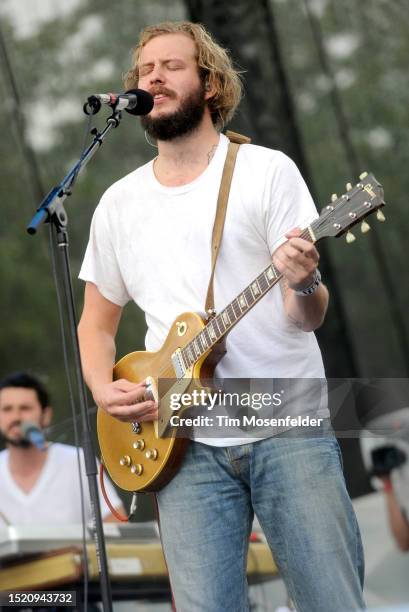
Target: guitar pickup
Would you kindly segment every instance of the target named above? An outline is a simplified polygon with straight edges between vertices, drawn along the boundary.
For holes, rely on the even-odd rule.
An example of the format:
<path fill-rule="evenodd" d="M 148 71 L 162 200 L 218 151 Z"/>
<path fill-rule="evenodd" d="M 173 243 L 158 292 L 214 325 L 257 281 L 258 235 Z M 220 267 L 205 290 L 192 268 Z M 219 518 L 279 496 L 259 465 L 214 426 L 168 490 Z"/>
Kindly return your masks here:
<path fill-rule="evenodd" d="M 184 364 L 182 355 L 180 347 L 172 354 L 171 358 L 172 364 L 174 368 L 176 375 L 177 379 L 183 378 L 186 370 Z"/>

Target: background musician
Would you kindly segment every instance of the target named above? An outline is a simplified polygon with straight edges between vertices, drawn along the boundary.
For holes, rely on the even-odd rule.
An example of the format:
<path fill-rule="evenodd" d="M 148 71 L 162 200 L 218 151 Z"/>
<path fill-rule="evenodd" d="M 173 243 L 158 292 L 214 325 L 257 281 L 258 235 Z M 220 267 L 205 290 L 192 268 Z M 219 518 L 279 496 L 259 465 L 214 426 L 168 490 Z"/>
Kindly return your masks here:
<path fill-rule="evenodd" d="M 6 377 L 0 381 L 0 432 L 5 442 L 6 449 L 0 452 L 0 480 L 1 484 L 0 507 L 0 523 L 23 525 L 24 524 L 73 524 L 82 522 L 81 501 L 81 487 L 78 468 L 77 447 L 56 443 L 45 443 L 44 450 L 32 443 L 24 433 L 24 426 L 28 423 L 41 433 L 51 423 L 52 411 L 47 390 L 39 379 L 25 372 L 20 372 Z M 84 498 L 85 521 L 91 521 L 91 508 L 82 450 L 79 450 Z M 121 502 L 112 484 L 107 481 L 106 486 L 108 496 L 114 508 L 124 513 Z M 115 520 L 101 495 L 101 509 L 103 518 L 106 522 Z M 39 447 L 43 444 L 39 435 Z"/>

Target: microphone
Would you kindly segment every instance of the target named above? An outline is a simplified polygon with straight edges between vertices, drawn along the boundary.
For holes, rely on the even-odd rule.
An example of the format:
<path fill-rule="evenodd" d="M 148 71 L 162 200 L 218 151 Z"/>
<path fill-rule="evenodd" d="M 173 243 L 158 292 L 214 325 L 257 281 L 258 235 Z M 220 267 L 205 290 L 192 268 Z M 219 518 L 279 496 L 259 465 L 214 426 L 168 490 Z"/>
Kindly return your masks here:
<path fill-rule="evenodd" d="M 133 115 L 146 115 L 152 110 L 154 103 L 153 96 L 145 90 L 137 89 L 132 89 L 122 94 L 109 93 L 95 94 L 88 97 L 87 102 L 84 106 L 84 111 L 87 112 L 85 108 L 89 105 L 91 112 L 86 114 L 96 114 L 100 109 L 102 104 L 107 104 L 117 111 L 124 110 Z"/>
<path fill-rule="evenodd" d="M 46 441 L 43 433 L 41 429 L 36 424 L 29 421 L 26 421 L 21 424 L 21 428 L 22 434 L 24 439 L 29 442 L 37 448 L 44 451 L 47 447 Z"/>

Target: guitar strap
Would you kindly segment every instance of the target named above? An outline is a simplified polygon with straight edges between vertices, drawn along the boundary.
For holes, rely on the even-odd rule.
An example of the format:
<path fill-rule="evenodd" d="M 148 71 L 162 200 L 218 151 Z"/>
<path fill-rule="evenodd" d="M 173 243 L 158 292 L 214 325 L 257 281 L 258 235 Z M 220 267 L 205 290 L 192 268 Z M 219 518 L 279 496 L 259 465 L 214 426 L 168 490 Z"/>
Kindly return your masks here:
<path fill-rule="evenodd" d="M 227 130 L 226 135 L 230 141 L 224 167 L 218 197 L 217 206 L 212 236 L 211 257 L 211 273 L 206 297 L 205 308 L 206 314 L 210 314 L 214 309 L 214 294 L 213 285 L 216 262 L 221 242 L 223 231 L 229 195 L 237 154 L 241 144 L 251 143 L 251 139 L 243 135 Z"/>

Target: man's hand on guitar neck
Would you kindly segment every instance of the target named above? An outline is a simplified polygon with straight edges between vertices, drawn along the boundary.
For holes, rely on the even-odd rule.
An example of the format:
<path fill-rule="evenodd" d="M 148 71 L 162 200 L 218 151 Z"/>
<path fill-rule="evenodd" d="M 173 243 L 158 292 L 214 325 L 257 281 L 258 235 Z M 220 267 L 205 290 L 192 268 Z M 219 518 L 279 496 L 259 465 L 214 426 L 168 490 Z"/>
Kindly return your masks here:
<path fill-rule="evenodd" d="M 158 404 L 150 399 L 146 399 L 146 382 L 134 383 L 124 379 L 120 379 L 113 382 L 98 385 L 93 391 L 93 397 L 98 407 L 103 409 L 110 415 L 122 421 L 129 422 L 136 421 L 141 422 L 154 420 L 158 418 Z"/>
<path fill-rule="evenodd" d="M 313 281 L 314 277 L 319 261 L 319 254 L 313 243 L 299 237 L 302 233 L 299 228 L 295 228 L 285 235 L 288 240 L 277 249 L 273 255 L 273 261 L 274 265 L 284 276 L 287 280 L 289 288 L 299 291 L 309 287 Z"/>
<path fill-rule="evenodd" d="M 316 275 L 319 259 L 319 254 L 313 243 L 299 237 L 302 233 L 299 228 L 295 228 L 286 234 L 287 241 L 278 248 L 273 254 L 273 264 L 284 277 L 281 287 L 283 293 L 284 305 L 287 316 L 295 325 L 304 331 L 312 331 L 318 328 L 323 322 L 327 308 L 329 298 L 327 289 L 320 281 L 320 276 L 316 281 Z M 312 289 L 311 294 L 302 294 L 298 293 L 308 289 Z"/>

